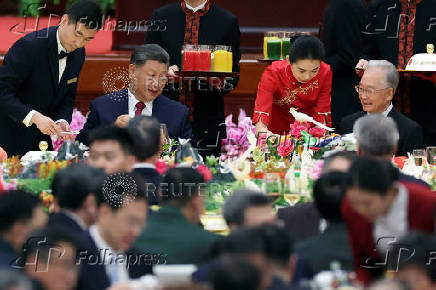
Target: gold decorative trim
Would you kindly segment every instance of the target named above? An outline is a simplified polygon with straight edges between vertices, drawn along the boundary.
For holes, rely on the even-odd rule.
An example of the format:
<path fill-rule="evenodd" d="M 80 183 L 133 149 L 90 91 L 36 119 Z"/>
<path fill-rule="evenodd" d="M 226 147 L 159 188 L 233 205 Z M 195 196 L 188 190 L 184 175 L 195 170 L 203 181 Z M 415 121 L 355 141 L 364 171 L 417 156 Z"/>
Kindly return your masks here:
<path fill-rule="evenodd" d="M 319 82 L 320 81 L 316 80 L 307 87 L 297 87 L 296 89 L 290 90 L 290 88 L 285 88 L 285 95 L 282 99 L 278 100 L 275 101 L 275 104 L 280 106 L 289 105 L 293 103 L 297 98 L 297 94 L 303 95 L 307 95 L 309 91 L 313 91 L 318 88 L 319 88 Z"/>

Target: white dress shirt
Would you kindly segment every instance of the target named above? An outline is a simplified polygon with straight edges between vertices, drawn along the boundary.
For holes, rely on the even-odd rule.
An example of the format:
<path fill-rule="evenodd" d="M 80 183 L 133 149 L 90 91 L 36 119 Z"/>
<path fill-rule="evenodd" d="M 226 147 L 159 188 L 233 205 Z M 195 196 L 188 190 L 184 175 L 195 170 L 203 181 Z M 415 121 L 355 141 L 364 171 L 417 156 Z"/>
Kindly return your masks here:
<path fill-rule="evenodd" d="M 96 225 L 91 226 L 89 231 L 91 236 L 95 243 L 99 252 L 101 261 L 99 264 L 104 264 L 107 276 L 111 284 L 113 283 L 112 278 L 114 267 L 117 271 L 117 278 L 116 283 L 121 282 L 125 282 L 129 280 L 129 275 L 127 269 L 126 258 L 121 258 L 117 259 L 117 256 L 126 255 L 125 253 L 121 252 L 115 252 L 106 242 L 101 236 Z"/>
<path fill-rule="evenodd" d="M 376 219 L 373 230 L 373 235 L 377 248 L 383 252 L 385 252 L 389 245 L 387 243 L 392 241 L 394 237 L 398 243 L 398 239 L 402 237 L 408 230 L 408 213 L 409 195 L 406 187 L 398 183 L 397 184 L 398 192 L 390 208 L 386 214 Z M 381 238 L 385 238 L 377 242 Z"/>
<path fill-rule="evenodd" d="M 196 12 L 201 9 L 204 8 L 205 4 L 206 6 L 207 0 L 203 2 L 203 3 L 196 7 L 194 7 L 190 6 L 185 0 L 186 5 L 186 9 L 187 8 L 193 11 L 194 12 Z"/>
<path fill-rule="evenodd" d="M 391 111 L 393 107 L 392 103 L 390 103 L 390 104 L 386 110 L 382 112 L 382 115 L 386 117 L 387 117 L 390 112 Z"/>
<path fill-rule="evenodd" d="M 136 106 L 137 103 L 140 102 L 128 88 L 128 113 L 131 118 L 135 117 L 135 113 L 137 109 Z M 149 101 L 151 102 L 144 102 L 144 103 L 146 106 L 143 110 L 141 114 L 142 115 L 148 116 L 152 116 L 153 101 Z"/>
<path fill-rule="evenodd" d="M 61 79 L 66 67 L 67 57 L 58 60 L 59 65 L 59 69 L 58 82 L 59 83 Z M 33 117 L 36 112 L 35 110 L 31 110 L 26 116 L 23 121 L 24 125 L 27 127 L 31 126 L 33 124 L 31 121 Z M 58 54 L 62 52 L 62 51 L 67 52 L 65 48 L 62 45 L 59 38 L 59 30 L 57 30 L 56 35 L 58 50 Z M 61 121 L 66 121 L 62 119 L 61 120 L 57 120 L 56 123 L 60 122 Z"/>
<path fill-rule="evenodd" d="M 139 163 L 135 163 L 134 167 L 135 169 L 140 168 L 149 168 L 154 169 L 156 168 L 154 164 L 147 162 L 137 162 Z"/>

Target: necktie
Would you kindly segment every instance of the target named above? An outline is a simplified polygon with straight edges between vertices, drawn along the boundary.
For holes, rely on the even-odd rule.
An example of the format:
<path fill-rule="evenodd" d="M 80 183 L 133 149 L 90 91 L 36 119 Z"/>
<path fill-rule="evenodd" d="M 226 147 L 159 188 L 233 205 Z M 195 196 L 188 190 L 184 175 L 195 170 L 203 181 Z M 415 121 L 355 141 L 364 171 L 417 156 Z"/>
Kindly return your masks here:
<path fill-rule="evenodd" d="M 59 60 L 64 58 L 68 56 L 68 53 L 64 52 L 66 51 L 62 51 L 58 54 L 58 58 Z"/>
<path fill-rule="evenodd" d="M 146 106 L 143 102 L 139 102 L 134 106 L 136 107 L 135 116 L 141 115 L 141 114 L 143 110 Z"/>

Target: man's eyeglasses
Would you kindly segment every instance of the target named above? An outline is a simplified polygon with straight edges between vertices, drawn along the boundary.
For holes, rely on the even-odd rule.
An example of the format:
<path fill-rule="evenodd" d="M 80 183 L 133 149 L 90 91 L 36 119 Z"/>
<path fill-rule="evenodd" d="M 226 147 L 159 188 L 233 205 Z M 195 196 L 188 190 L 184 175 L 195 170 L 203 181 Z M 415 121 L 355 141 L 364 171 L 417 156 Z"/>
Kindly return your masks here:
<path fill-rule="evenodd" d="M 366 88 L 368 89 L 362 87 L 358 85 L 355 86 L 356 91 L 360 94 L 373 95 L 380 91 L 382 91 L 388 89 L 390 87 L 382 89 Z"/>

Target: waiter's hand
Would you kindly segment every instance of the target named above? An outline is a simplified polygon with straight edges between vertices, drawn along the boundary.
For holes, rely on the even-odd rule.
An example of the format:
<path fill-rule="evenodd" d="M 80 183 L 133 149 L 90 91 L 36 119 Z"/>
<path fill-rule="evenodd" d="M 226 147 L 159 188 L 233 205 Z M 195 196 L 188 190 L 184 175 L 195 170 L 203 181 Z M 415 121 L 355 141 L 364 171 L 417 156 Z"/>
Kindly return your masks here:
<path fill-rule="evenodd" d="M 119 127 L 121 128 L 125 128 L 126 127 L 128 122 L 129 122 L 131 118 L 130 119 L 129 115 L 125 114 L 124 115 L 120 115 L 116 120 L 114 124 Z"/>
<path fill-rule="evenodd" d="M 358 63 L 355 68 L 355 71 L 358 76 L 359 74 L 359 77 L 362 77 L 363 73 L 366 69 L 368 64 L 368 61 L 364 59 L 360 59 Z"/>
<path fill-rule="evenodd" d="M 46 116 L 45 116 L 38 112 L 37 112 L 33 115 L 32 119 L 32 123 L 36 125 L 39 130 L 44 134 L 49 135 L 59 135 L 61 132 L 61 128 L 57 125 L 55 123 L 52 119 Z"/>
<path fill-rule="evenodd" d="M 60 127 L 60 128 L 62 132 L 71 132 L 71 129 L 69 123 L 65 121 L 61 121 L 56 124 Z M 69 134 L 63 133 L 58 137 L 60 137 L 64 140 L 74 140 L 74 136 L 73 134 Z"/>
<path fill-rule="evenodd" d="M 264 124 L 259 120 L 255 127 L 255 133 L 257 138 L 260 132 L 261 133 L 266 133 L 268 138 L 271 135 L 275 135 L 269 130 L 268 130 L 267 126 Z"/>
<path fill-rule="evenodd" d="M 168 76 L 171 77 L 176 77 L 176 76 L 175 72 L 179 71 L 179 69 L 177 65 L 172 65 L 174 66 L 170 66 L 168 70 Z"/>

